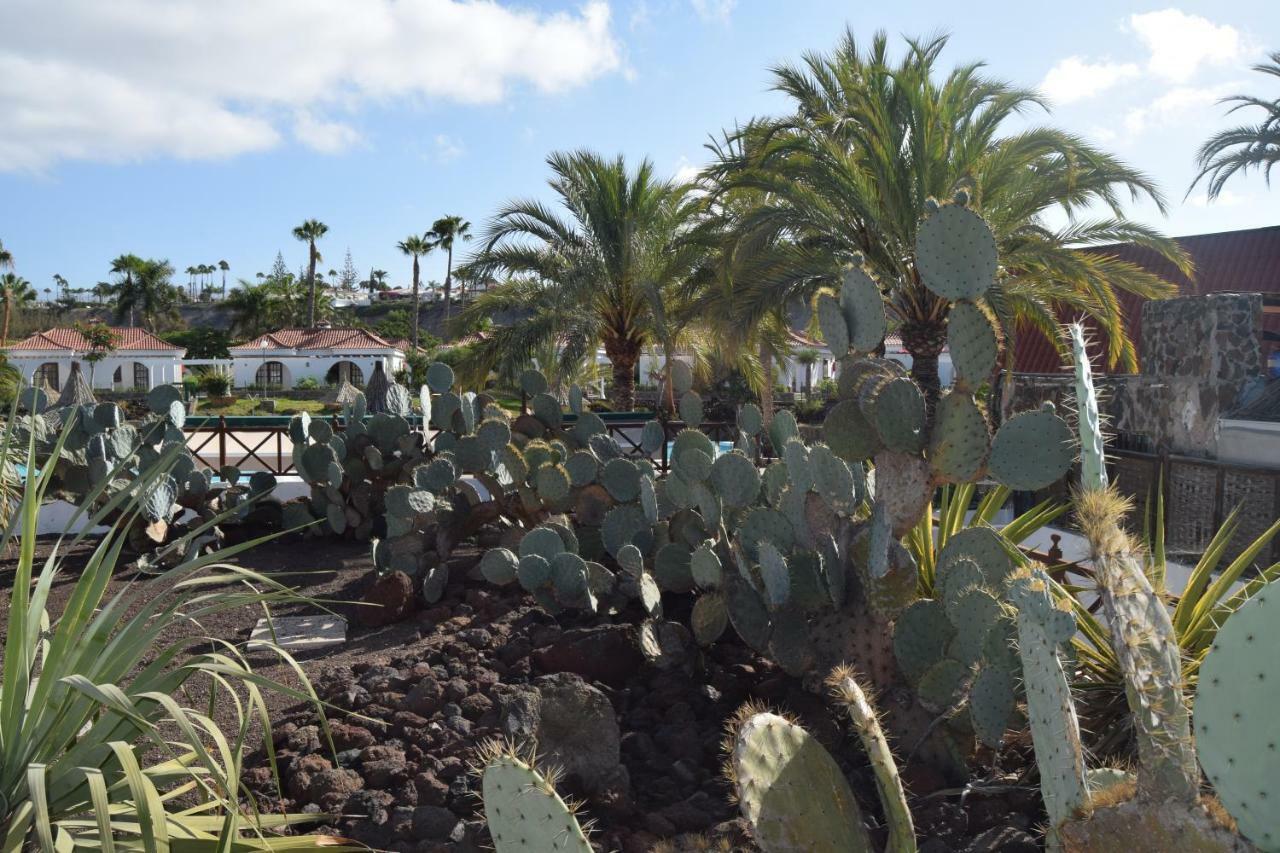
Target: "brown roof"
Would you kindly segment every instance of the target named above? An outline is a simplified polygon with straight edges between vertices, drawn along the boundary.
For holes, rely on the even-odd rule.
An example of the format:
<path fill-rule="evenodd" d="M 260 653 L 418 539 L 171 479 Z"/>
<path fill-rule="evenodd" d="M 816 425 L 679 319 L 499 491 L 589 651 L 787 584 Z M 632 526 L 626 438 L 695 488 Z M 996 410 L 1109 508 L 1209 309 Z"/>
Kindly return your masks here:
<path fill-rule="evenodd" d="M 233 351 L 257 351 L 263 349 L 392 349 L 397 347 L 374 333 L 358 328 L 286 328 L 265 334 L 253 340 L 230 348 Z"/>
<path fill-rule="evenodd" d="M 89 345 L 81 333 L 73 328 L 61 327 L 35 333 L 23 340 L 8 346 L 9 350 L 78 351 L 82 352 L 89 349 Z M 183 352 L 184 348 L 166 342 L 144 329 L 123 327 L 110 327 L 117 339 L 116 350 L 165 350 Z"/>
<path fill-rule="evenodd" d="M 1130 244 L 1118 244 L 1088 248 L 1090 252 L 1108 254 L 1122 260 L 1133 262 L 1177 285 L 1180 295 L 1186 296 L 1228 292 L 1280 293 L 1280 225 L 1261 228 L 1179 237 L 1175 239 L 1191 257 L 1195 270 L 1194 280 L 1181 273 L 1169 262 L 1150 250 Z M 1062 358 L 1038 330 L 1028 329 L 1018 334 L 1016 366 L 1017 371 L 1036 373 L 1065 372 Z M 1121 292 L 1118 296 L 1130 339 L 1137 343 L 1141 334 L 1141 310 L 1143 298 Z M 1265 321 L 1268 331 L 1280 331 L 1280 317 L 1270 314 Z M 1090 323 L 1100 347 L 1106 347 L 1105 337 Z M 1064 322 L 1075 318 L 1063 316 Z"/>

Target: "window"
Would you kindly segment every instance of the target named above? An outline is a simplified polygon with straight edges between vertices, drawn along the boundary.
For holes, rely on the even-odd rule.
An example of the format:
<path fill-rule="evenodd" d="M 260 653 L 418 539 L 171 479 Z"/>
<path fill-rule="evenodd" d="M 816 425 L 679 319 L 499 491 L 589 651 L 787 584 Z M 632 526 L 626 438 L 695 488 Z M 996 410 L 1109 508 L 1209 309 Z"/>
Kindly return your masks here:
<path fill-rule="evenodd" d="M 114 371 L 112 380 L 114 385 L 119 386 L 123 382 L 122 371 L 122 366 L 117 366 Z"/>
<path fill-rule="evenodd" d="M 41 384 L 42 380 L 51 388 L 56 391 L 60 390 L 59 373 L 59 365 L 55 362 L 49 362 L 41 365 L 37 370 L 33 376 L 33 384 L 37 385 Z"/>
<path fill-rule="evenodd" d="M 150 389 L 150 372 L 148 367 L 144 364 L 140 362 L 133 362 L 133 387 L 136 388 Z"/>
<path fill-rule="evenodd" d="M 346 381 L 356 386 L 364 385 L 363 374 L 360 368 L 353 362 L 344 360 L 336 363 L 330 367 L 325 377 L 326 384 L 336 385 Z"/>
<path fill-rule="evenodd" d="M 257 371 L 255 379 L 255 384 L 263 386 L 283 386 L 284 382 L 284 377 L 283 364 L 278 361 L 270 361 L 264 363 Z"/>

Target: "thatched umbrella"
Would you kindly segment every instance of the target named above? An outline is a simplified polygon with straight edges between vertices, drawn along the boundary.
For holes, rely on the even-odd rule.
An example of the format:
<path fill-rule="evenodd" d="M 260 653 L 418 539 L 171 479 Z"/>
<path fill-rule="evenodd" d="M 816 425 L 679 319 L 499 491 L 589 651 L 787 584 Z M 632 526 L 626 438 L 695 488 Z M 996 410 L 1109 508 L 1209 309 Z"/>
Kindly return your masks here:
<path fill-rule="evenodd" d="M 351 383 L 344 379 L 339 386 L 328 394 L 325 402 L 332 405 L 345 406 L 353 404 L 361 392 Z"/>
<path fill-rule="evenodd" d="M 57 400 L 56 406 L 60 408 L 75 405 L 96 404 L 96 399 L 88 383 L 81 372 L 79 362 L 72 362 L 69 375 Z"/>
<path fill-rule="evenodd" d="M 375 365 L 373 374 L 366 385 L 365 392 L 368 413 L 372 414 L 388 412 L 388 396 L 391 384 L 384 370 L 382 362 L 378 361 Z"/>

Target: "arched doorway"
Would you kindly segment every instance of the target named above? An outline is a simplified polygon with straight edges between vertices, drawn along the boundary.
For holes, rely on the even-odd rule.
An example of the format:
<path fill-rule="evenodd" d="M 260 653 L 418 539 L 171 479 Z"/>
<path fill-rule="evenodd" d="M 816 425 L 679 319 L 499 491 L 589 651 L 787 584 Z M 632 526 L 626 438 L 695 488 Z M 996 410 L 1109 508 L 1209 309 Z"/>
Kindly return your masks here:
<path fill-rule="evenodd" d="M 38 367 L 33 375 L 32 384 L 38 386 L 43 382 L 48 384 L 49 387 L 56 391 L 60 390 L 59 364 L 56 362 L 47 362 L 42 364 Z"/>
<path fill-rule="evenodd" d="M 279 361 L 267 361 L 258 368 L 255 375 L 255 385 L 270 388 L 285 388 L 287 380 L 287 372 L 283 363 Z"/>
<path fill-rule="evenodd" d="M 150 371 L 148 366 L 141 362 L 132 362 L 131 374 L 127 377 L 131 384 L 126 384 L 126 378 L 123 365 L 116 368 L 113 375 L 113 385 L 117 388 L 140 390 L 151 390 Z"/>
<path fill-rule="evenodd" d="M 353 362 L 344 360 L 337 362 L 331 366 L 326 375 L 325 382 L 329 385 L 338 385 L 345 381 L 357 386 L 364 386 L 363 371 Z"/>

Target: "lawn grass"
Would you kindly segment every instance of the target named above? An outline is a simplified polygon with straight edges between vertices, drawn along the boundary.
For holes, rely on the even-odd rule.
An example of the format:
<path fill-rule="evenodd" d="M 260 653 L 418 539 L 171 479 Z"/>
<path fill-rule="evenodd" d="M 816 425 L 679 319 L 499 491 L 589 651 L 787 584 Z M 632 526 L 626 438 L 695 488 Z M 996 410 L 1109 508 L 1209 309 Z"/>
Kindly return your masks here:
<path fill-rule="evenodd" d="M 316 400 L 275 399 L 275 413 L 258 411 L 259 404 L 263 401 L 256 397 L 241 398 L 228 405 L 214 405 L 210 400 L 200 400 L 196 414 L 210 416 L 246 416 L 258 414 L 265 415 L 290 415 L 305 412 L 313 414 L 324 414 L 325 402 Z"/>

